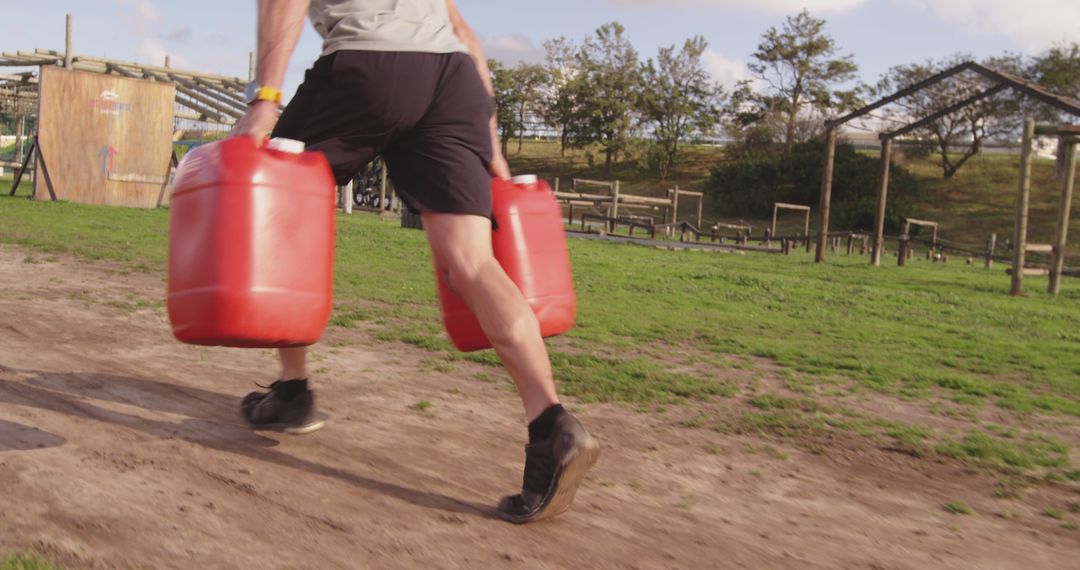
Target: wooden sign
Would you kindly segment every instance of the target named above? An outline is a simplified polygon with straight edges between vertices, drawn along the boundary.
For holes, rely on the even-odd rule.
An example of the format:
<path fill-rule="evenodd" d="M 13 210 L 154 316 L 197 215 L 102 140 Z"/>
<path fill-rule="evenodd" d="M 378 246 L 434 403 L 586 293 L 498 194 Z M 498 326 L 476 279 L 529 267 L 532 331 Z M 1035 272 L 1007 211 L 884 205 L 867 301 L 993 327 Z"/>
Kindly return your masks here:
<path fill-rule="evenodd" d="M 155 208 L 167 175 L 171 156 L 175 89 L 172 84 L 42 66 L 40 75 L 38 140 L 41 152 L 58 199 L 83 203 Z M 43 176 L 35 176 L 35 196 L 39 199 L 50 199 Z"/>

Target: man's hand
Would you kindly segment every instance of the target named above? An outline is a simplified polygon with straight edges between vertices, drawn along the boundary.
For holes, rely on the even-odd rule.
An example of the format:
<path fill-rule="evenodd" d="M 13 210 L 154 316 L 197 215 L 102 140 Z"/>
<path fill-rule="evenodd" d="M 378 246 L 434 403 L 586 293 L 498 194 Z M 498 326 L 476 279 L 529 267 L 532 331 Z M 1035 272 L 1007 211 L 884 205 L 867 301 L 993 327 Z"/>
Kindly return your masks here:
<path fill-rule="evenodd" d="M 277 103 L 270 101 L 258 101 L 249 107 L 247 112 L 235 125 L 229 137 L 247 136 L 251 138 L 257 146 L 261 146 L 266 137 L 270 134 L 278 118 L 279 112 Z"/>

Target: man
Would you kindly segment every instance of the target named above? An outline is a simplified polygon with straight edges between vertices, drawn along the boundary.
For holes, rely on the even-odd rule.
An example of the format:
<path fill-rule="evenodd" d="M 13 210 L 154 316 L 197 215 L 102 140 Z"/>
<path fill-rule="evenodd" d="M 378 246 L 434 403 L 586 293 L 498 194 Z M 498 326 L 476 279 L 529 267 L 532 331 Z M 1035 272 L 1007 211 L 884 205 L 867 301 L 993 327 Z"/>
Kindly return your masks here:
<path fill-rule="evenodd" d="M 491 81 L 479 42 L 452 0 L 259 0 L 257 79 L 249 91 L 249 110 L 237 124 L 232 136 L 248 136 L 260 143 L 272 129 L 272 136 L 301 140 L 327 156 L 339 185 L 345 183 L 378 154 L 384 156 L 396 188 L 410 209 L 420 212 L 436 264 L 450 285 L 471 308 L 517 386 L 525 408 L 529 435 L 522 492 L 502 499 L 497 509 L 505 519 L 522 524 L 565 512 L 585 474 L 599 456 L 598 445 L 581 423 L 559 405 L 548 356 L 537 321 L 523 296 L 492 255 L 490 177 L 509 178 L 508 165 L 498 149 Z M 309 388 L 305 348 L 280 349 L 282 376 L 265 392 L 250 393 L 242 402 L 242 414 L 254 428 L 304 433 L 323 427 L 315 415 L 313 394 Z M 281 83 L 307 14 L 324 40 L 322 55 L 278 119 Z"/>

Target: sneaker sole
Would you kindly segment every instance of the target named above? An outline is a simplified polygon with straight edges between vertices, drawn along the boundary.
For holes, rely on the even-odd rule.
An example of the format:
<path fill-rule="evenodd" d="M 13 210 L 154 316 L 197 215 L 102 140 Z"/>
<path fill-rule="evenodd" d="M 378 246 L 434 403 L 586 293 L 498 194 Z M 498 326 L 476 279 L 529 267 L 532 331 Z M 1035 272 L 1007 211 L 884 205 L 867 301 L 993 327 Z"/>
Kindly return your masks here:
<path fill-rule="evenodd" d="M 499 512 L 503 518 L 516 524 L 522 524 L 534 522 L 557 516 L 568 510 L 573 502 L 577 491 L 588 472 L 599 458 L 600 452 L 599 442 L 590 436 L 587 440 L 583 441 L 566 456 L 556 475 L 556 490 L 546 504 L 536 514 L 526 517 L 519 517 Z"/>
<path fill-rule="evenodd" d="M 301 435 L 311 433 L 324 427 L 326 423 L 326 417 L 321 417 L 301 426 L 282 423 L 257 425 L 249 423 L 247 424 L 256 431 L 270 431 L 295 435 Z"/>

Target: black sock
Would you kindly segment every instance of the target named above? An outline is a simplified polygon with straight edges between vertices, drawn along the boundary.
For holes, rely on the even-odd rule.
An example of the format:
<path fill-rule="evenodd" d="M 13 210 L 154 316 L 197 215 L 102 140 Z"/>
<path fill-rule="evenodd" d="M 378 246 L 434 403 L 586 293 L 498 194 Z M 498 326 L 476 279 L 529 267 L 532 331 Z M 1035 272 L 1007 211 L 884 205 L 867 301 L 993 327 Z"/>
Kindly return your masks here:
<path fill-rule="evenodd" d="M 555 425 L 555 421 L 566 412 L 561 404 L 554 404 L 548 408 L 535 419 L 529 423 L 528 428 L 530 444 L 547 439 L 551 434 Z"/>
<path fill-rule="evenodd" d="M 304 379 L 282 380 L 274 383 L 274 391 L 285 401 L 290 401 L 299 395 L 309 390 L 308 381 L 305 377 Z"/>

